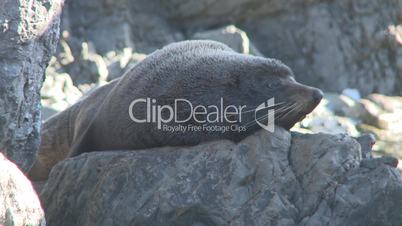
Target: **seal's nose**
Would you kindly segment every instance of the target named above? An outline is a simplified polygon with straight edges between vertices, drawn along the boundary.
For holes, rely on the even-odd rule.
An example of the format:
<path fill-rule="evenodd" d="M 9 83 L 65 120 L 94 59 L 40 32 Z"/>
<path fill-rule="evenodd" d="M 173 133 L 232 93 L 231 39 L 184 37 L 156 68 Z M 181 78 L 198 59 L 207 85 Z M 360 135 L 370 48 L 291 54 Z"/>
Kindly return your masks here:
<path fill-rule="evenodd" d="M 323 93 L 321 90 L 317 89 L 315 89 L 312 94 L 313 99 L 318 102 L 318 101 L 322 101 L 320 100 L 322 99 L 324 94 Z"/>

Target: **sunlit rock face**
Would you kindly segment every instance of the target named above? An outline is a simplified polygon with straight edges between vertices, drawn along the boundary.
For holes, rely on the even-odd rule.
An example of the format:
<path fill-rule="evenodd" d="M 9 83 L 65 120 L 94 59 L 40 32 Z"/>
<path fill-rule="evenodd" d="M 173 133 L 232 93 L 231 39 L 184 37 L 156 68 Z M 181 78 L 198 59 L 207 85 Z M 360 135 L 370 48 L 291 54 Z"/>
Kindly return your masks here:
<path fill-rule="evenodd" d="M 110 52 L 121 52 L 126 48 L 132 48 L 135 52 L 148 53 L 172 42 L 192 38 L 194 34 L 211 31 L 233 24 L 245 32 L 261 53 L 268 57 L 279 59 L 287 64 L 294 70 L 297 80 L 324 90 L 338 93 L 347 88 L 358 88 L 364 96 L 374 92 L 390 95 L 402 95 L 402 80 L 400 76 L 402 68 L 402 49 L 401 40 L 402 6 L 400 1 L 391 1 L 371 0 L 367 2 L 355 1 L 279 0 L 262 1 L 258 0 L 201 0 L 197 1 L 169 0 L 150 1 L 146 0 L 121 0 L 117 1 L 103 0 L 88 0 L 82 1 L 74 0 L 68 2 L 63 18 L 63 29 L 70 32 L 69 42 L 73 45 L 72 51 L 78 56 L 81 42 L 89 42 L 93 44 L 98 54 L 104 57 Z"/>
<path fill-rule="evenodd" d="M 44 214 L 38 197 L 30 182 L 14 163 L 13 163 L 8 160 L 0 153 L 0 198 L 1 202 L 0 207 L 0 225 L 9 226 L 24 226 L 28 225 L 37 226 L 43 226 L 46 224 Z"/>
<path fill-rule="evenodd" d="M 48 62 L 55 51 L 59 35 L 59 19 L 63 0 L 42 1 L 20 0 L 21 1 L 7 0 L 1 0 L 0 5 L 0 124 L 0 147 L 10 160 L 14 161 L 23 171 L 27 171 L 31 166 L 35 158 L 39 143 L 39 134 L 41 120 L 40 109 L 40 91 Z"/>
<path fill-rule="evenodd" d="M 372 94 L 360 99 L 355 99 L 345 94 L 326 93 L 323 99 L 314 111 L 310 114 L 299 124 L 292 128 L 292 130 L 307 133 L 317 133 L 321 132 L 325 133 L 334 134 L 345 133 L 356 137 L 366 133 L 371 133 L 376 137 L 377 141 L 373 147 L 375 156 L 393 156 L 402 159 L 401 149 L 402 137 L 402 98 L 398 96 L 387 96 L 380 94 Z"/>

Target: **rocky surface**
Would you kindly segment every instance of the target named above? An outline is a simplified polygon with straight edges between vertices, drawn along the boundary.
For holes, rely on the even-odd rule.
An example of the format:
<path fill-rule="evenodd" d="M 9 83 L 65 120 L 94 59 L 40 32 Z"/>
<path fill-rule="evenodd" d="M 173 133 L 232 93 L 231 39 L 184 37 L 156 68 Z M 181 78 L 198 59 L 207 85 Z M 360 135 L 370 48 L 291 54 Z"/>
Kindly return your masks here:
<path fill-rule="evenodd" d="M 22 170 L 27 171 L 33 163 L 39 143 L 40 113 L 40 97 L 39 92 L 43 81 L 45 70 L 49 61 L 55 50 L 57 44 L 59 33 L 59 16 L 61 9 L 62 0 L 44 1 L 19 0 L 19 1 L 7 0 L 0 1 L 0 149 L 3 149 L 8 158 L 17 163 Z"/>
<path fill-rule="evenodd" d="M 9 161 L 0 153 L 0 205 L 0 225 L 5 226 L 45 226 L 46 223 L 39 199 L 30 182 L 14 163 Z"/>
<path fill-rule="evenodd" d="M 328 92 L 339 92 L 347 88 L 357 88 L 364 95 L 376 92 L 387 94 L 402 95 L 401 87 L 402 81 L 400 76 L 402 67 L 401 60 L 402 48 L 399 40 L 400 34 L 394 30 L 402 21 L 402 1 L 385 0 L 355 1 L 348 0 L 346 1 L 302 1 L 301 5 L 293 4 L 283 11 L 271 16 L 262 17 L 257 20 L 249 19 L 240 26 L 249 34 L 251 38 L 264 54 L 271 57 L 279 58 L 292 67 L 299 81 L 318 86 Z"/>
<path fill-rule="evenodd" d="M 259 56 L 263 56 L 255 46 L 250 42 L 249 38 L 246 33 L 242 30 L 238 28 L 233 25 L 230 25 L 225 27 L 196 33 L 190 39 L 197 40 L 212 40 L 224 43 L 237 52 L 245 54 L 249 54 Z"/>
<path fill-rule="evenodd" d="M 373 148 L 375 156 L 385 155 L 388 156 L 394 156 L 400 159 L 402 158 L 401 148 L 402 136 L 402 101 L 401 97 L 395 96 L 387 96 L 379 94 L 372 94 L 364 98 L 356 98 L 343 94 L 339 95 L 331 93 L 327 93 L 317 108 L 309 115 L 297 126 L 293 130 L 301 132 L 312 132 L 316 133 L 320 132 L 336 134 L 339 133 L 344 133 L 356 136 L 366 133 L 372 133 L 377 140 Z"/>
<path fill-rule="evenodd" d="M 247 33 L 251 40 L 264 55 L 282 60 L 294 70 L 298 81 L 319 87 L 325 91 L 338 92 L 350 87 L 359 89 L 364 96 L 376 91 L 384 94 L 402 95 L 402 80 L 400 76 L 402 67 L 402 27 L 402 0 L 337 1 L 323 0 L 284 1 L 236 0 L 232 1 L 216 0 L 200 0 L 196 1 L 168 0 L 151 1 L 143 0 L 121 0 L 117 1 L 103 0 L 71 0 L 68 4 L 63 16 L 63 30 L 68 31 L 70 38 L 75 40 L 74 48 L 79 56 L 80 42 L 91 42 L 98 54 L 104 57 L 110 52 L 122 53 L 126 47 L 136 52 L 147 54 L 169 43 L 195 37 L 203 38 L 200 33 L 208 32 L 233 24 Z"/>
<path fill-rule="evenodd" d="M 398 171 L 387 164 L 378 164 L 372 168 L 359 166 L 362 160 L 361 147 L 356 140 L 346 135 L 308 134 L 290 133 L 277 127 L 274 134 L 262 130 L 236 144 L 229 141 L 219 141 L 206 143 L 191 147 L 174 148 L 170 147 L 139 151 L 122 151 L 89 153 L 63 161 L 55 166 L 41 195 L 49 225 L 191 225 L 196 226 L 209 225 L 304 225 L 308 226 L 323 225 L 368 225 L 396 226 L 402 219 L 398 210 L 402 205 L 402 182 Z"/>

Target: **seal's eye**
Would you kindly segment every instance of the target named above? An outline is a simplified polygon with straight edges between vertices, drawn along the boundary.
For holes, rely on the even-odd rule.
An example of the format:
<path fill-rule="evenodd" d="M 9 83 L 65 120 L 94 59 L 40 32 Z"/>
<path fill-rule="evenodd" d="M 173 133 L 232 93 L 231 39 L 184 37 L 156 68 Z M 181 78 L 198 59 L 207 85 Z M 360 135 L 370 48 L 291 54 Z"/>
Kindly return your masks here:
<path fill-rule="evenodd" d="M 281 81 L 278 81 L 276 82 L 269 83 L 267 84 L 268 88 L 270 88 L 271 89 L 279 87 L 282 83 Z"/>

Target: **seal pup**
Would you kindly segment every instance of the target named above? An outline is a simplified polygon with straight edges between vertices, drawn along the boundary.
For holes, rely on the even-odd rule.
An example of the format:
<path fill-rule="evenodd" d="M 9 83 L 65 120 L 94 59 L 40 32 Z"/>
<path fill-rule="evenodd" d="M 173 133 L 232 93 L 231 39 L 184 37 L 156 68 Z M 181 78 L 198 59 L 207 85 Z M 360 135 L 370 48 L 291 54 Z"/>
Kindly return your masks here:
<path fill-rule="evenodd" d="M 270 107 L 275 110 L 275 124 L 288 129 L 301 120 L 317 106 L 324 95 L 319 89 L 301 84 L 295 81 L 293 74 L 289 67 L 277 60 L 237 53 L 224 44 L 213 41 L 196 40 L 174 43 L 152 53 L 122 76 L 99 88 L 69 108 L 44 122 L 42 132 L 42 141 L 36 162 L 29 173 L 29 177 L 34 180 L 42 180 L 46 179 L 52 167 L 60 160 L 86 152 L 116 150 L 134 150 L 164 146 L 172 146 L 195 145 L 202 142 L 220 139 L 228 139 L 236 142 L 260 129 L 259 123 L 265 124 L 270 119 L 267 114 L 256 112 L 257 107 L 274 97 L 274 103 Z M 265 110 L 269 106 L 260 108 Z M 179 129 L 186 127 L 185 131 Z"/>

